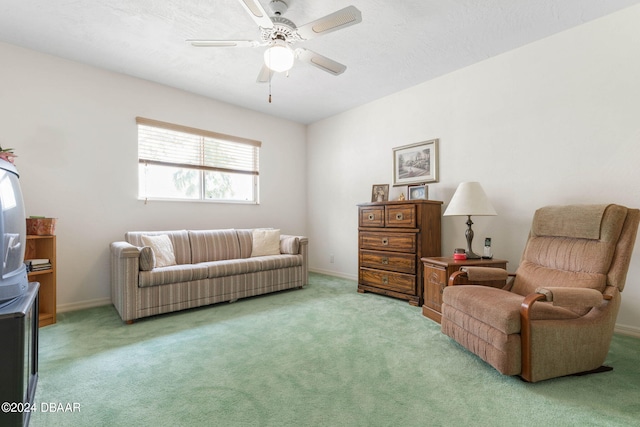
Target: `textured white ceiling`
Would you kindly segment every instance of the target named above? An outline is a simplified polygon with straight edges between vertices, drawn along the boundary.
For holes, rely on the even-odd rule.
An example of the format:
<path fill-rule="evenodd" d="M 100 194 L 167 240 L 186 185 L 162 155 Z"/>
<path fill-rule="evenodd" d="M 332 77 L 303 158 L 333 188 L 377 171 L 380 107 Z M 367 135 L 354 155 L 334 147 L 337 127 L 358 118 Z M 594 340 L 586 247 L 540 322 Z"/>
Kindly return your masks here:
<path fill-rule="evenodd" d="M 258 27 L 237 0 L 0 0 L 0 41 L 20 46 L 171 86 L 244 107 L 302 123 L 311 123 L 583 23 L 640 2 L 635 0 L 287 0 L 290 8 L 284 16 L 300 26 L 352 4 L 362 12 L 362 23 L 295 45 L 313 50 L 348 66 L 345 74 L 333 76 L 307 64 L 297 63 L 287 76 L 275 75 L 272 82 L 273 103 L 268 103 L 269 85 L 255 83 L 262 64 L 263 48 L 195 48 L 185 39 L 258 39 Z M 267 12 L 269 0 L 260 0 Z"/>

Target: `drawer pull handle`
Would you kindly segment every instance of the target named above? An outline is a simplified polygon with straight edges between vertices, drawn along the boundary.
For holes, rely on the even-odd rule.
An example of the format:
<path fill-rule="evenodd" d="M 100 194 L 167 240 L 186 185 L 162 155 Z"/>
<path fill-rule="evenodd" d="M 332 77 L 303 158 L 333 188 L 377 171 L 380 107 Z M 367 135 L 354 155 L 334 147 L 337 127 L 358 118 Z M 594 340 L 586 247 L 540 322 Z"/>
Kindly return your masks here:
<path fill-rule="evenodd" d="M 389 280 L 387 276 L 383 276 L 382 279 L 382 283 L 386 285 L 387 283 L 388 285 Z"/>
<path fill-rule="evenodd" d="M 388 238 L 384 237 L 386 238 L 382 238 L 381 243 L 382 241 L 382 245 L 386 245 L 384 246 L 388 245 L 389 241 Z"/>
<path fill-rule="evenodd" d="M 396 220 L 400 221 L 403 220 L 403 213 L 397 213 L 396 216 Z"/>
<path fill-rule="evenodd" d="M 389 258 L 387 257 L 382 257 L 381 262 L 384 265 L 388 265 L 389 263 Z"/>
<path fill-rule="evenodd" d="M 368 216 L 368 220 L 372 221 L 373 219 L 374 221 L 374 214 L 371 214 L 371 212 Z"/>

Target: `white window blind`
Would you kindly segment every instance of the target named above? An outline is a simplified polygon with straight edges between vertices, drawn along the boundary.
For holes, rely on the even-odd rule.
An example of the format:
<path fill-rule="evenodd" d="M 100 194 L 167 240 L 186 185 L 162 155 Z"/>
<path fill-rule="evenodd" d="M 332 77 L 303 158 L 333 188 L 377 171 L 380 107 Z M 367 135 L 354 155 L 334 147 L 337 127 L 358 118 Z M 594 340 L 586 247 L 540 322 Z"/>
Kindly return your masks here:
<path fill-rule="evenodd" d="M 242 202 L 258 203 L 257 186 L 259 171 L 259 150 L 262 142 L 243 138 L 144 118 L 137 117 L 138 132 L 139 186 L 140 198 L 196 200 Z"/>
<path fill-rule="evenodd" d="M 213 171 L 259 175 L 259 150 L 261 142 L 173 124 L 138 117 L 136 120 L 138 124 L 139 163 L 155 164 Z"/>

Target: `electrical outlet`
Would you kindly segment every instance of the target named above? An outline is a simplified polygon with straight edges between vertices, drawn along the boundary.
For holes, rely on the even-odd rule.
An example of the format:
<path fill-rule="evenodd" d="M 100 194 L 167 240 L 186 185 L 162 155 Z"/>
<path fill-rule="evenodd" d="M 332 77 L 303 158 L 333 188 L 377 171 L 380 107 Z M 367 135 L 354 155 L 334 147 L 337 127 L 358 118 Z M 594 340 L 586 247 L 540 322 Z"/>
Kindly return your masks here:
<path fill-rule="evenodd" d="M 334 255 L 332 254 L 330 254 L 329 261 L 330 263 L 334 263 Z"/>

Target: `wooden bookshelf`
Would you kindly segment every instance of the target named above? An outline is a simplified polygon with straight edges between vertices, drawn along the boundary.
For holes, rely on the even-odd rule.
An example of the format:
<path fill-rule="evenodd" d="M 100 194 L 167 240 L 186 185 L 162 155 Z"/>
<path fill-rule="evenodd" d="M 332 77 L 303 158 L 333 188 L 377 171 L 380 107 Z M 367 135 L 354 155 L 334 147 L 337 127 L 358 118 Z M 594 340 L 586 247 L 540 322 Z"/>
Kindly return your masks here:
<path fill-rule="evenodd" d="M 56 323 L 56 235 L 47 236 L 33 235 L 27 235 L 25 255 L 25 259 L 49 259 L 51 264 L 51 268 L 46 270 L 28 272 L 28 278 L 29 282 L 40 282 L 39 297 L 39 323 L 40 327 Z"/>

